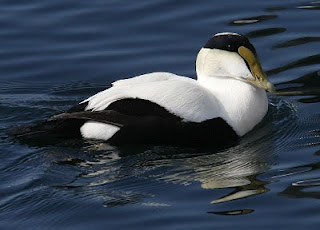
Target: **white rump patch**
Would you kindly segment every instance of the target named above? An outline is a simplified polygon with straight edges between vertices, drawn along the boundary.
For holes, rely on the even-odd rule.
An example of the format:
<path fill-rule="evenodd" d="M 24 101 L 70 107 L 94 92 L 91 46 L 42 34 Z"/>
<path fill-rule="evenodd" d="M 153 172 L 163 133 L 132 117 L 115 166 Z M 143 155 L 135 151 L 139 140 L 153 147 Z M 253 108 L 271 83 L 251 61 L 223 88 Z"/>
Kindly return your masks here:
<path fill-rule="evenodd" d="M 111 138 L 116 132 L 120 130 L 120 128 L 116 126 L 104 123 L 92 121 L 87 121 L 80 129 L 80 131 L 83 138 L 90 139 L 107 140 Z"/>

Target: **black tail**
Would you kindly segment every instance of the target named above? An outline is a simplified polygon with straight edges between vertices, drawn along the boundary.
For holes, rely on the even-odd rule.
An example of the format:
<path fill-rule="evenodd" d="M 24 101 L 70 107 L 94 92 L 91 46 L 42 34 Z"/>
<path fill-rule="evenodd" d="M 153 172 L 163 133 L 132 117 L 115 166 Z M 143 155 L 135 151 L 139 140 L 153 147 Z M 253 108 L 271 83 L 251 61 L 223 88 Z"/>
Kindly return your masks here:
<path fill-rule="evenodd" d="M 118 123 L 120 121 L 125 123 L 127 117 L 118 113 L 114 111 L 100 111 L 96 112 L 86 111 L 81 112 L 63 113 L 55 116 L 45 121 L 39 122 L 35 124 L 26 125 L 15 127 L 8 131 L 8 135 L 26 143 L 32 142 L 41 143 L 51 143 L 52 140 L 56 141 L 70 139 L 81 138 L 80 128 L 87 120 L 95 121 L 112 124 L 120 127 L 123 126 Z"/>
<path fill-rule="evenodd" d="M 52 141 L 57 142 L 55 141 L 61 140 L 60 141 L 66 138 L 77 138 L 81 137 L 80 130 L 81 125 L 86 121 L 77 119 L 68 119 L 60 120 L 49 120 L 37 123 L 38 124 L 25 125 L 16 127 L 9 130 L 8 135 L 17 139 L 23 142 L 47 143 L 51 143 Z"/>

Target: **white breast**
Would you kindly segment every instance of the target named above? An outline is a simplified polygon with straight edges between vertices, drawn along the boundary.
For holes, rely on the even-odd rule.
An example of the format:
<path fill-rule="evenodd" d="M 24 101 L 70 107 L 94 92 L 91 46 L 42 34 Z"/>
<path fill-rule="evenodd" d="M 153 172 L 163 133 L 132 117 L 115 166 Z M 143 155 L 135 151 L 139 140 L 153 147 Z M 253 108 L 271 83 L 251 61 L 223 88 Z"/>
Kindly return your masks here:
<path fill-rule="evenodd" d="M 268 101 L 266 93 L 263 89 L 258 88 L 247 82 L 244 82 L 233 78 L 219 77 L 212 78 L 208 77 L 199 77 L 199 83 L 213 92 L 215 96 L 222 106 L 224 111 L 223 118 L 230 125 L 231 125 L 238 135 L 241 136 L 248 132 L 261 121 L 267 112 L 268 108 Z"/>

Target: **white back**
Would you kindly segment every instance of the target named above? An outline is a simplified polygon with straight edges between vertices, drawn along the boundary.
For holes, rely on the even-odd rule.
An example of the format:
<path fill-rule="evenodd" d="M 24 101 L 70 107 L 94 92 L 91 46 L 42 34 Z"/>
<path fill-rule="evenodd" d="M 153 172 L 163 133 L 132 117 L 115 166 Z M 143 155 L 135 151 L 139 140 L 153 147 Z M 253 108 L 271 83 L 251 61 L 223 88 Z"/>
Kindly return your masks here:
<path fill-rule="evenodd" d="M 212 93 L 198 84 L 198 82 L 192 79 L 169 73 L 158 73 L 146 74 L 129 79 L 115 82 L 112 87 L 97 94 L 82 102 L 89 102 L 86 111 L 91 109 L 95 111 L 103 110 L 108 107 L 111 103 L 124 98 L 136 98 L 148 100 L 158 104 L 166 109 L 170 112 L 180 117 L 185 121 L 201 122 L 205 120 L 221 116 L 223 112 L 220 104 Z"/>

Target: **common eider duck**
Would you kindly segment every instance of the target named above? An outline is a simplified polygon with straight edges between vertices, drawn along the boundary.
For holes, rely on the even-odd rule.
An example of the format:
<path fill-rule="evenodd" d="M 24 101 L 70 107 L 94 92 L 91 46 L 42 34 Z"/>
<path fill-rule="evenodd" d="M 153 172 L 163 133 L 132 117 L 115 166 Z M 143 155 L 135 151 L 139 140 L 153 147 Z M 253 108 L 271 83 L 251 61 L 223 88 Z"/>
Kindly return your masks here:
<path fill-rule="evenodd" d="M 23 135 L 51 135 L 61 137 L 82 137 L 86 139 L 94 139 L 106 141 L 113 145 L 140 144 L 152 143 L 157 144 L 205 144 L 220 145 L 226 143 L 233 142 L 253 129 L 263 118 L 266 114 L 268 109 L 268 101 L 266 91 L 274 93 L 274 88 L 263 71 L 259 61 L 254 47 L 245 36 L 235 33 L 224 32 L 216 34 L 207 42 L 197 55 L 196 66 L 197 80 L 167 72 L 158 72 L 146 74 L 127 79 L 115 81 L 111 87 L 92 96 L 63 113 L 52 117 L 42 123 L 26 128 L 18 134 Z"/>

